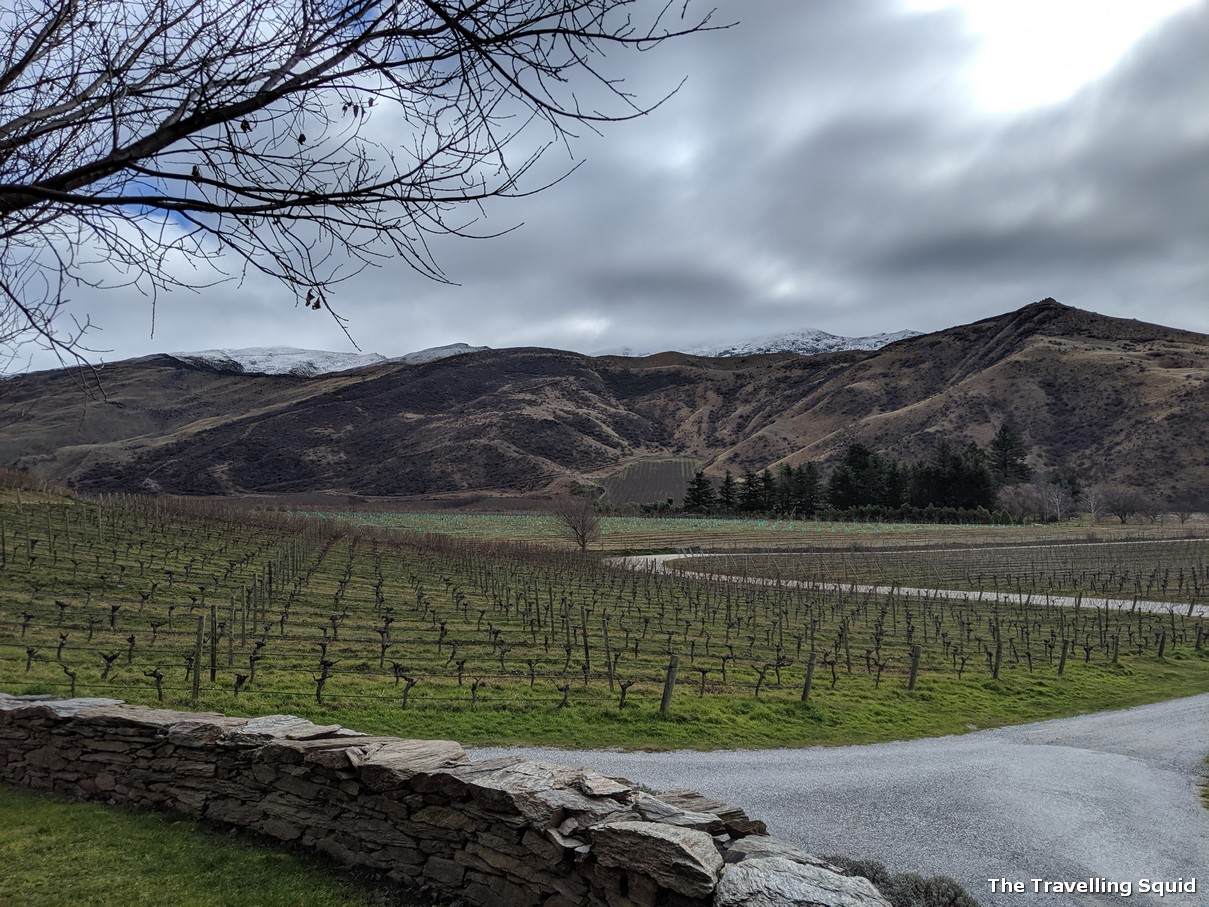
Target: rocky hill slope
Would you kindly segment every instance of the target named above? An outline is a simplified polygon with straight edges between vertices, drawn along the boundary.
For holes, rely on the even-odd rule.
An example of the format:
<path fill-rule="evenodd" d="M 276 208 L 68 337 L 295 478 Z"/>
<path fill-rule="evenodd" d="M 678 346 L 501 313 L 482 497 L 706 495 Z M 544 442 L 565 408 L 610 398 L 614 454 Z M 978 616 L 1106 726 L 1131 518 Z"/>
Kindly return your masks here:
<path fill-rule="evenodd" d="M 391 362 L 315 377 L 227 373 L 162 355 L 108 365 L 102 374 L 107 399 L 87 403 L 68 373 L 45 372 L 8 380 L 0 393 L 0 461 L 92 491 L 133 490 L 193 494 L 331 493 L 364 495 L 533 494 L 574 479 L 595 479 L 643 458 L 693 457 L 715 474 L 810 459 L 826 463 L 855 440 L 904 459 L 926 458 L 940 440 L 986 444 L 1003 421 L 1018 429 L 1035 468 L 1073 467 L 1089 482 L 1127 483 L 1162 493 L 1209 484 L 1209 336 L 1075 310 L 1048 299 L 1001 316 L 896 342 L 879 350 L 801 356 L 790 353 L 714 358 L 669 353 L 643 358 L 597 357 L 546 349 L 485 350 L 417 364 Z"/>

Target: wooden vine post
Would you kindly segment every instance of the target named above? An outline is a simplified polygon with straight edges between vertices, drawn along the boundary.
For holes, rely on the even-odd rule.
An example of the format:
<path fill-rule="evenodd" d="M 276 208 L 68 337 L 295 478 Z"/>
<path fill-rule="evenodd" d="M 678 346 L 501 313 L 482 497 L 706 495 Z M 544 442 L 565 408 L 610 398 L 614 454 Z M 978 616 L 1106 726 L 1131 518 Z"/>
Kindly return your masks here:
<path fill-rule="evenodd" d="M 811 652 L 808 659 L 804 684 L 801 699 L 803 703 L 808 702 L 812 684 L 813 676 L 816 660 L 816 653 Z"/>
<path fill-rule="evenodd" d="M 614 668 L 611 645 L 609 635 L 609 617 L 607 613 L 602 618 L 605 652 L 607 676 L 610 692 L 615 692 L 615 683 Z"/>
<path fill-rule="evenodd" d="M 668 714 L 676 681 L 678 669 L 678 655 L 671 655 L 669 660 L 661 702 L 660 709 L 660 715 L 665 716 Z"/>
<path fill-rule="evenodd" d="M 217 668 L 217 608 L 215 602 L 210 602 L 210 636 L 209 665 L 210 679 L 211 683 L 216 682 Z"/>
<path fill-rule="evenodd" d="M 193 706 L 196 706 L 199 698 L 200 672 L 204 631 L 204 618 L 198 615 L 197 620 L 195 643 L 192 665 L 192 680 L 191 699 Z"/>
<path fill-rule="evenodd" d="M 915 689 L 921 653 L 921 646 L 918 644 L 914 644 L 911 650 L 911 660 L 908 689 L 911 690 Z M 999 649 L 1001 652 L 1001 643 Z"/>

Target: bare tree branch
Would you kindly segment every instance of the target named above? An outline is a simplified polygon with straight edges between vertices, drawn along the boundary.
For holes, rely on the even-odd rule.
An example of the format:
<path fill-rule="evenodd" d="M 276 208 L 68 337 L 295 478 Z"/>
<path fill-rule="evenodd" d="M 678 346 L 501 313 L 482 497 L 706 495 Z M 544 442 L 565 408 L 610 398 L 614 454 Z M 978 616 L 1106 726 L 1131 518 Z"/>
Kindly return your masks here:
<path fill-rule="evenodd" d="M 165 289 L 198 288 L 258 271 L 284 282 L 309 308 L 325 308 L 344 325 L 332 305 L 331 287 L 368 266 L 399 258 L 426 278 L 448 281 L 426 242 L 432 235 L 492 236 L 474 228 L 483 203 L 492 198 L 526 195 L 551 184 L 521 185 L 548 146 L 572 140 L 575 127 L 640 117 L 664 101 L 640 105 L 603 66 L 608 48 L 650 49 L 669 39 L 713 29 L 709 14 L 688 18 L 686 9 L 640 0 L 484 0 L 385 2 L 366 0 L 12 0 L 0 13 L 0 343 L 10 353 L 30 340 L 84 363 L 86 322 L 64 332 L 58 325 L 69 285 L 129 286 L 152 298 Z"/>

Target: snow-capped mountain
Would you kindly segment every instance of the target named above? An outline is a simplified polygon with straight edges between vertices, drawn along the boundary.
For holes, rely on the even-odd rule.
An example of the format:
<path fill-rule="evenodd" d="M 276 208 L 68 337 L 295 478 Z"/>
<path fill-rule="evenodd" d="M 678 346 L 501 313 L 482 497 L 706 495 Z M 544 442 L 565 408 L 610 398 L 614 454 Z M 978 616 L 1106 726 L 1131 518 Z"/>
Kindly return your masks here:
<path fill-rule="evenodd" d="M 376 353 L 359 353 L 307 350 L 290 347 L 261 347 L 169 353 L 173 358 L 192 364 L 223 371 L 257 374 L 309 377 L 386 363 L 421 364 L 453 356 L 488 350 L 490 347 L 456 343 L 416 351 L 397 357 L 386 357 Z M 689 355 L 707 357 L 734 357 L 769 353 L 788 352 L 804 355 L 849 350 L 875 350 L 895 341 L 919 336 L 919 332 L 907 330 L 855 338 L 838 336 L 817 330 L 808 329 L 727 344 L 690 346 L 680 351 Z M 641 357 L 665 350 L 627 347 L 595 353 L 601 355 Z"/>
<path fill-rule="evenodd" d="M 394 362 L 401 362 L 409 364 L 420 364 L 452 356 L 489 350 L 488 346 L 473 346 L 463 343 L 456 343 L 413 352 L 388 360 Z"/>
<path fill-rule="evenodd" d="M 852 350 L 876 350 L 896 341 L 920 336 L 920 332 L 910 330 L 859 337 L 844 337 L 813 329 L 765 336 L 729 344 L 695 345 L 679 350 L 685 354 L 704 357 L 734 357 L 773 353 L 790 352 L 803 355 Z M 595 355 L 615 355 L 631 357 L 647 356 L 663 350 L 627 347 L 599 352 Z"/>
<path fill-rule="evenodd" d="M 416 351 L 399 357 L 389 358 L 376 353 L 358 353 L 306 350 L 290 347 L 262 347 L 169 353 L 173 358 L 192 364 L 221 370 L 257 374 L 309 377 L 391 362 L 418 364 L 465 353 L 488 349 L 485 347 L 472 347 L 464 342 Z"/>
<path fill-rule="evenodd" d="M 692 355 L 706 357 L 732 357 L 781 352 L 791 352 L 803 355 L 852 350 L 876 350 L 896 341 L 920 336 L 920 332 L 907 330 L 891 333 L 883 333 L 862 337 L 844 337 L 813 329 L 806 329 L 798 331 L 762 337 L 733 344 L 698 346 L 683 351 Z"/>
<path fill-rule="evenodd" d="M 253 347 L 240 349 L 222 349 L 168 353 L 174 358 L 190 364 L 210 367 L 218 370 L 271 375 L 290 375 L 309 377 L 386 362 L 387 358 L 375 353 L 355 353 L 307 350 L 290 347 Z"/>

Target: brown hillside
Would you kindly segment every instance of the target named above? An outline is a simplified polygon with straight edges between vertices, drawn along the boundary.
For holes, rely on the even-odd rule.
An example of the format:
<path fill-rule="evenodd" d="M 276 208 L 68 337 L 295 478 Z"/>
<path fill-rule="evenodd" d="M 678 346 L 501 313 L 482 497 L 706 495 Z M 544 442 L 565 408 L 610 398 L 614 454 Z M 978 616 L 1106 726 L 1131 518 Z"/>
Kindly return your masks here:
<path fill-rule="evenodd" d="M 108 401 L 85 404 L 76 385 L 62 371 L 32 374 L 3 383 L 0 460 L 88 490 L 138 490 L 193 494 L 287 494 L 325 492 L 374 496 L 536 493 L 572 478 L 601 478 L 643 459 L 685 457 L 702 461 L 710 473 L 833 458 L 848 444 L 858 440 L 905 460 L 929 456 L 939 438 L 984 444 L 1005 420 L 1020 431 L 1036 468 L 1073 467 L 1088 481 L 1148 485 L 1160 492 L 1209 484 L 1209 336 L 1088 313 L 1045 300 L 1005 315 L 896 343 L 879 351 L 705 359 L 669 353 L 638 360 L 537 349 L 490 350 L 419 365 L 388 364 L 316 379 L 218 373 L 160 355 L 109 366 L 103 372 Z"/>

